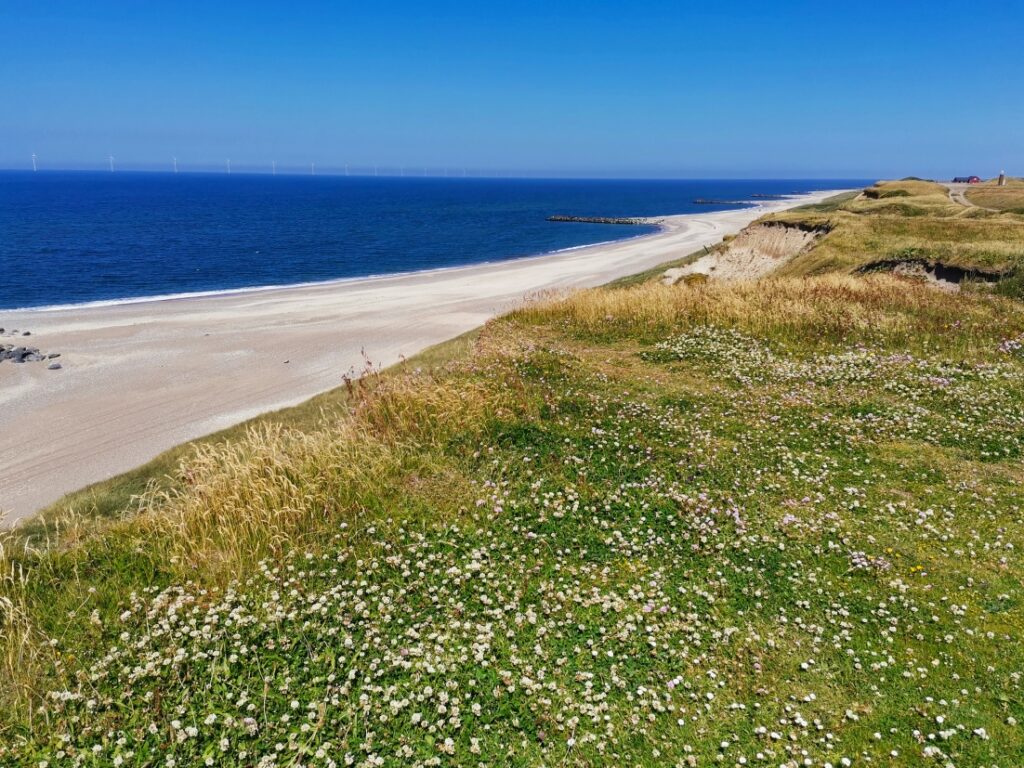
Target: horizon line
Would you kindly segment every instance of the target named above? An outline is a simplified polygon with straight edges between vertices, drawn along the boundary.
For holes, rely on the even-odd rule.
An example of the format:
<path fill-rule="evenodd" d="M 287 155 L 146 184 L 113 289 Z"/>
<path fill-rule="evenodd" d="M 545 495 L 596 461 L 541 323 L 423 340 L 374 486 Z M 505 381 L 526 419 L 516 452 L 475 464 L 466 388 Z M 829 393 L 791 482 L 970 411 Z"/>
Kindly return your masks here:
<path fill-rule="evenodd" d="M 799 175 L 718 176 L 710 175 L 653 176 L 649 175 L 606 175 L 602 174 L 584 175 L 553 175 L 541 172 L 503 172 L 485 170 L 451 173 L 435 172 L 412 174 L 389 168 L 376 172 L 335 170 L 318 167 L 314 175 L 308 170 L 282 170 L 281 165 L 274 170 L 244 170 L 233 166 L 231 172 L 209 169 L 197 170 L 177 169 L 119 168 L 114 171 L 98 168 L 44 168 L 0 167 L 0 173 L 18 173 L 32 175 L 43 173 L 77 173 L 101 175 L 129 174 L 219 176 L 286 176 L 290 177 L 373 178 L 436 179 L 462 180 L 471 179 L 593 180 L 678 181 L 728 180 L 733 181 L 862 181 L 879 178 L 891 178 L 887 176 Z"/>

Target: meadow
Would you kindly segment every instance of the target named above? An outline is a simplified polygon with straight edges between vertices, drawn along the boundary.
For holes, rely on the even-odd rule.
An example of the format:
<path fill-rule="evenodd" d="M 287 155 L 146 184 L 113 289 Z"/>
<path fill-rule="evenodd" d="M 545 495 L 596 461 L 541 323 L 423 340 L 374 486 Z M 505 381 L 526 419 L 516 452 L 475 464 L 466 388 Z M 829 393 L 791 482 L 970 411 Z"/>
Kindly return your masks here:
<path fill-rule="evenodd" d="M 829 232 L 810 252 L 802 254 L 779 269 L 779 275 L 802 276 L 854 271 L 879 262 L 916 260 L 937 263 L 990 277 L 1018 276 L 1024 269 L 1024 215 L 1013 211 L 992 211 L 977 207 L 967 207 L 951 200 L 946 187 L 933 182 L 908 180 L 880 183 L 855 196 L 784 212 L 767 218 L 790 223 L 829 228 Z M 967 193 L 972 203 L 988 188 L 995 194 L 999 188 L 986 186 Z"/>
<path fill-rule="evenodd" d="M 994 181 L 986 181 L 967 191 L 966 196 L 968 200 L 976 205 L 993 210 L 1006 211 L 1018 214 L 1024 214 L 1024 179 L 1018 178 L 1007 178 L 1005 186 L 997 186 Z"/>
<path fill-rule="evenodd" d="M 1023 564 L 1024 304 L 993 291 L 945 292 L 885 274 L 826 274 L 749 282 L 661 285 L 654 275 L 594 290 L 544 297 L 393 370 L 373 372 L 309 403 L 180 449 L 138 472 L 71 497 L 34 524 L 3 539 L 0 597 L 0 765 L 433 766 L 629 765 L 654 766 L 1013 766 L 1024 762 Z M 839 201 L 791 216 L 871 216 L 839 207 L 885 205 L 883 198 Z"/>

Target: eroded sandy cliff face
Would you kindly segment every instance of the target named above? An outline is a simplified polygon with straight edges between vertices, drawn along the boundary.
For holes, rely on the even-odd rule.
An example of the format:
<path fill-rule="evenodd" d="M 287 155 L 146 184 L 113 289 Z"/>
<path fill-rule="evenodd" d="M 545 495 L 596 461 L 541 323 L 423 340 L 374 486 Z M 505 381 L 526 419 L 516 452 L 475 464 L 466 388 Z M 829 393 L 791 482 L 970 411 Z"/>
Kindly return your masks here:
<path fill-rule="evenodd" d="M 691 275 L 703 275 L 717 279 L 755 279 L 772 271 L 785 262 L 812 247 L 817 240 L 828 232 L 827 228 L 805 226 L 787 222 L 768 221 L 754 223 L 741 231 L 733 240 L 723 244 L 691 264 L 664 272 L 663 282 L 670 285 Z"/>

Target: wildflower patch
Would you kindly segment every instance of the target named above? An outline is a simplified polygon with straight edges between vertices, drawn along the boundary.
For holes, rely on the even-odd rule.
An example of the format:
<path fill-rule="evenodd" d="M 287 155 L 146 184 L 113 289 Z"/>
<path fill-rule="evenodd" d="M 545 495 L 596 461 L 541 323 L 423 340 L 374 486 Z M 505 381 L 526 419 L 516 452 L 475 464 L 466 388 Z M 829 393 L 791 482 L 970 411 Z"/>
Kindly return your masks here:
<path fill-rule="evenodd" d="M 1000 333 L 913 351 L 862 339 L 805 339 L 707 322 L 674 329 L 652 344 L 620 337 L 611 345 L 571 335 L 557 317 L 548 325 L 494 322 L 471 360 L 364 395 L 345 429 L 306 441 L 271 433 L 238 454 L 260 458 L 261 497 L 288 500 L 266 510 L 310 527 L 279 530 L 280 546 L 229 580 L 208 569 L 218 552 L 185 564 L 166 557 L 143 519 L 121 523 L 93 550 L 68 549 L 18 563 L 59 578 L 59 590 L 34 592 L 61 606 L 34 627 L 51 656 L 37 679 L 31 719 L 0 712 L 0 765 L 307 766 L 694 765 L 1014 765 L 1024 761 L 1024 651 L 1018 639 L 1024 626 L 1020 455 L 1024 433 L 1024 385 L 1019 360 L 998 349 Z M 225 461 L 192 464 L 187 500 L 200 511 L 236 478 Z M 359 460 L 360 418 L 368 419 L 380 470 L 332 475 L 333 467 Z M 389 443 L 389 417 L 414 426 Z M 132 588 L 111 589 L 111 562 L 133 565 L 113 574 Z M 5 588 L 24 615 L 32 594 Z M 142 563 L 159 563 L 160 587 L 149 583 Z"/>

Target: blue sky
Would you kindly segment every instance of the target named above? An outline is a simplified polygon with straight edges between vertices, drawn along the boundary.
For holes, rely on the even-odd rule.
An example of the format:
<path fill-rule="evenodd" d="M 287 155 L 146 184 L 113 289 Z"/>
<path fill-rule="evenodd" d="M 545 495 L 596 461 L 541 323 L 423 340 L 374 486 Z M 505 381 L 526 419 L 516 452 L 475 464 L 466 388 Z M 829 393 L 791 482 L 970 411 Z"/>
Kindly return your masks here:
<path fill-rule="evenodd" d="M 903 0 L 899 2 L 655 2 L 638 5 L 602 1 L 533 3 L 439 2 L 78 2 L 5 0 L 0 6 L 0 167 L 26 168 L 34 151 L 42 168 L 100 168 L 112 152 L 119 168 L 168 168 L 174 155 L 184 169 L 221 168 L 228 157 L 236 170 L 284 168 L 390 169 L 561 176 L 721 177 L 861 177 L 1012 172 L 1024 175 L 1024 59 L 1016 49 L 1024 36 L 1024 3 L 995 0 L 986 3 Z"/>

